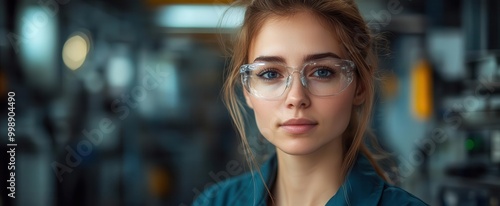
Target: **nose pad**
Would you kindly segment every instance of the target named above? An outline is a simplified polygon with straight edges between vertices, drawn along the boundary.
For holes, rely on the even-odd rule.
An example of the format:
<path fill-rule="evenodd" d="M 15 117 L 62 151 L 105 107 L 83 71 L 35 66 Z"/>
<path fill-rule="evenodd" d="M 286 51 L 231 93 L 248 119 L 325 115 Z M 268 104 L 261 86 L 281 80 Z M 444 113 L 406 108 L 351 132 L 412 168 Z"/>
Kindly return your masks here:
<path fill-rule="evenodd" d="M 301 82 L 304 88 L 307 88 L 307 80 L 302 74 L 300 80 L 301 78 Z"/>
<path fill-rule="evenodd" d="M 292 72 L 288 78 L 287 85 L 286 83 L 286 88 L 290 88 L 293 83 L 294 75 L 292 74 L 297 73 L 298 73 L 300 78 L 300 82 L 304 88 L 307 88 L 307 81 L 306 77 L 303 76 L 301 72 L 297 71 L 293 71 L 295 72 Z"/>

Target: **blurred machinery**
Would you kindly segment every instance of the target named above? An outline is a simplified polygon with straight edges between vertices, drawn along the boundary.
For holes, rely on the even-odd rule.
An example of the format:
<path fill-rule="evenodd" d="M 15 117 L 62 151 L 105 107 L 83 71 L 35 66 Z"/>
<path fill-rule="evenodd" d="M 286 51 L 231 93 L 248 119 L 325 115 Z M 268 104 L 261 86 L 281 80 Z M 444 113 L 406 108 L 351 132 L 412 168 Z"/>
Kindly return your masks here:
<path fill-rule="evenodd" d="M 447 148 L 465 151 L 464 155 L 453 163 L 446 166 L 445 171 L 445 176 L 441 181 L 440 197 L 442 205 L 500 205 L 500 199 L 500 56 L 496 54 L 490 54 L 468 64 L 469 74 L 467 80 L 454 83 L 455 87 L 462 88 L 456 90 L 456 93 L 442 98 L 444 111 L 442 121 L 455 129 L 456 136 L 450 137 L 450 141 L 458 141 L 454 148 Z"/>
<path fill-rule="evenodd" d="M 219 171 L 236 151 L 236 139 L 227 113 L 219 97 L 225 59 L 218 47 L 218 37 L 212 24 L 206 29 L 194 28 L 180 31 L 157 22 L 158 16 L 165 15 L 161 7 L 184 2 L 180 1 L 166 1 L 116 0 L 112 1 L 90 0 L 30 0 L 14 1 L 0 0 L 0 68 L 0 95 L 10 91 L 16 91 L 17 125 L 22 129 L 16 134 L 21 149 L 17 154 L 18 160 L 17 192 L 22 196 L 31 198 L 6 199 L 2 196 L 0 205 L 168 205 L 189 204 L 207 182 L 212 182 L 208 171 Z M 166 20 L 185 19 L 170 15 Z M 2 179 L 8 175 L 5 170 L 0 170 Z M 193 164 L 203 169 L 193 170 Z M 0 163 L 4 164 L 5 158 L 1 156 Z M 0 142 L 4 145 L 6 139 L 2 138 Z M 209 5 L 205 10 L 213 11 Z M 6 193 L 3 186 L 0 192 Z"/>
<path fill-rule="evenodd" d="M 438 122 L 452 130 L 449 141 L 456 141 L 456 144 L 447 144 L 450 148 L 445 147 L 439 148 L 446 152 L 457 154 L 454 160 L 444 167 L 444 175 L 440 182 L 438 195 L 440 204 L 448 206 L 487 205 L 500 205 L 500 51 L 500 44 L 498 39 L 500 23 L 500 16 L 498 12 L 500 5 L 499 1 L 462 1 L 462 30 L 465 34 L 464 41 L 463 69 L 460 75 L 455 74 L 456 78 L 440 77 L 438 87 L 440 98 Z M 437 155 L 433 161 L 438 161 L 442 156 Z M 462 151 L 464 152 L 452 152 L 452 150 Z M 457 58 L 452 61 L 462 61 Z"/>
<path fill-rule="evenodd" d="M 219 40 L 231 38 L 230 34 L 241 20 L 243 10 L 236 7 L 220 22 L 220 16 L 231 0 L 106 0 L 0 0 L 0 94 L 3 98 L 8 91 L 16 91 L 17 125 L 22 128 L 17 137 L 22 149 L 18 154 L 18 192 L 26 197 L 13 200 L 1 198 L 3 205 L 178 205 L 189 204 L 206 186 L 216 182 L 212 174 L 225 170 L 226 164 L 242 156 L 237 152 L 238 138 L 220 98 L 224 66 L 228 59 L 220 48 Z M 395 68 L 387 78 L 382 103 L 377 105 L 373 123 L 378 137 L 400 156 L 400 164 L 410 163 L 399 184 L 433 205 L 454 206 L 483 205 L 500 205 L 500 38 L 500 2 L 495 0 L 428 0 L 424 1 L 356 0 L 364 17 L 375 32 L 391 32 L 388 36 L 394 59 L 382 59 L 380 68 Z M 6 165 L 6 158 L 1 156 L 0 165 Z M 0 173 L 2 180 L 7 174 L 4 168 Z M 89 136 L 99 144 L 89 144 Z M 245 166 L 243 158 L 235 160 Z M 76 150 L 86 155 L 73 155 Z M 5 188 L 0 186 L 0 192 L 5 195 Z M 2 138 L 1 150 L 7 141 Z M 4 117 L 4 110 L 0 108 L 0 116 Z"/>

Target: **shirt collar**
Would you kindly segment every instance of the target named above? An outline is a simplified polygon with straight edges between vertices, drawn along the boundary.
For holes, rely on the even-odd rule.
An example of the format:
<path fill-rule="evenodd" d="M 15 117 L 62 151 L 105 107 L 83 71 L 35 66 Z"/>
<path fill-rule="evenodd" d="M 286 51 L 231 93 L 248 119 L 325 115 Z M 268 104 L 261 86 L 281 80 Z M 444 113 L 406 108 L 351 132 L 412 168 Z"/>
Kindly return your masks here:
<path fill-rule="evenodd" d="M 382 195 L 383 190 L 385 182 L 380 178 L 367 158 L 364 154 L 359 153 L 357 159 L 355 163 L 349 172 L 347 176 L 346 180 L 343 185 L 339 188 L 338 192 L 327 202 L 326 206 L 349 205 L 364 205 L 368 206 L 373 205 L 377 205 Z"/>
<path fill-rule="evenodd" d="M 348 173 L 345 181 L 334 196 L 327 202 L 326 206 L 363 205 L 377 205 L 382 194 L 385 182 L 377 174 L 368 159 L 363 154 L 359 153 L 356 162 Z M 277 157 L 275 153 L 270 159 L 266 161 L 260 169 L 265 182 L 270 191 L 275 181 L 277 169 Z M 266 201 L 268 196 L 268 192 L 261 179 L 260 175 L 255 171 L 253 176 L 254 180 L 254 187 L 255 201 L 256 205 L 266 205 Z"/>

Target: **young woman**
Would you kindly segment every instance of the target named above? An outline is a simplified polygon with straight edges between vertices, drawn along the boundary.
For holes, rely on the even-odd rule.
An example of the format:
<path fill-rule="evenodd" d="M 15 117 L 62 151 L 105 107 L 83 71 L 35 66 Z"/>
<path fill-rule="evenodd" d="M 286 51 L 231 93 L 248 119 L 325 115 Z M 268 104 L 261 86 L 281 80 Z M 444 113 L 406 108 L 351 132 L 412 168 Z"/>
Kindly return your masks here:
<path fill-rule="evenodd" d="M 419 199 L 400 188 L 388 184 L 364 139 L 368 128 L 374 99 L 374 72 L 377 67 L 373 39 L 353 0 L 254 0 L 246 3 L 246 11 L 243 24 L 233 49 L 234 54 L 225 87 L 225 100 L 245 146 L 250 151 L 244 127 L 245 123 L 242 113 L 244 103 L 253 110 L 259 131 L 271 143 L 276 147 L 276 154 L 261 166 L 246 174 L 216 184 L 198 197 L 194 204 L 199 205 L 351 205 L 427 205 Z M 238 100 L 238 92 L 243 92 L 244 101 Z M 255 165 L 251 150 L 249 160 Z"/>

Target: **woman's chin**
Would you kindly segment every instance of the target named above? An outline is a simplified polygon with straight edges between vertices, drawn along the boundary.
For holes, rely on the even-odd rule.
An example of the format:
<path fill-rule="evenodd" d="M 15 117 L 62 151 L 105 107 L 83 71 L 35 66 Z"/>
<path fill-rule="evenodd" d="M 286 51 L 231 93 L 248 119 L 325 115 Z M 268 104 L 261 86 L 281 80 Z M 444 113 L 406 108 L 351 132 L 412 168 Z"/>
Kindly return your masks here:
<path fill-rule="evenodd" d="M 275 145 L 278 149 L 279 150 L 289 155 L 306 155 L 311 154 L 315 152 L 320 148 L 321 148 L 321 145 L 317 144 L 317 141 L 316 144 L 315 144 L 309 141 L 303 141 L 291 140 L 293 141 L 284 142 L 281 144 L 275 144 Z"/>
<path fill-rule="evenodd" d="M 325 139 L 327 141 L 322 141 L 319 139 L 314 139 L 307 137 L 303 138 L 281 139 L 278 141 L 272 141 L 271 143 L 279 150 L 289 155 L 309 155 L 320 151 L 325 149 L 332 150 L 341 149 L 341 138 Z"/>

